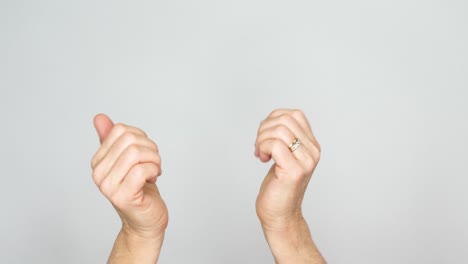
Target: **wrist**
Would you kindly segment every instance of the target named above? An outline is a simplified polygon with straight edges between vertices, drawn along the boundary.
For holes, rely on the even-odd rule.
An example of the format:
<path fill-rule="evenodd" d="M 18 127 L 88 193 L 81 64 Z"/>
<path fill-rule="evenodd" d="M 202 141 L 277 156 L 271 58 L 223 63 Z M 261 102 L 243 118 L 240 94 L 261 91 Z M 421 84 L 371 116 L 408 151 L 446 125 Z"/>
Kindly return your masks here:
<path fill-rule="evenodd" d="M 259 214 L 259 219 L 262 226 L 264 232 L 279 232 L 283 231 L 285 232 L 297 229 L 305 220 L 302 214 L 302 211 L 298 211 L 287 215 L 280 216 L 282 217 L 276 216 L 260 216 Z"/>
<path fill-rule="evenodd" d="M 279 229 L 278 226 L 273 226 L 262 225 L 263 230 L 272 253 L 275 259 L 277 264 L 300 263 L 326 263 L 320 254 L 313 241 L 306 221 L 302 216 L 291 221 L 285 223 Z"/>
<path fill-rule="evenodd" d="M 108 264 L 119 263 L 131 263 L 152 264 L 156 263 L 159 257 L 164 238 L 164 232 L 156 234 L 142 233 L 137 233 L 130 229 L 123 226 L 119 233 L 114 245 L 113 249 L 109 258 Z"/>
<path fill-rule="evenodd" d="M 165 234 L 165 228 L 160 229 L 160 228 L 155 229 L 141 230 L 136 229 L 127 224 L 123 223 L 120 232 L 125 238 L 134 240 L 135 241 L 146 241 L 149 243 L 159 241 L 163 239 Z"/>

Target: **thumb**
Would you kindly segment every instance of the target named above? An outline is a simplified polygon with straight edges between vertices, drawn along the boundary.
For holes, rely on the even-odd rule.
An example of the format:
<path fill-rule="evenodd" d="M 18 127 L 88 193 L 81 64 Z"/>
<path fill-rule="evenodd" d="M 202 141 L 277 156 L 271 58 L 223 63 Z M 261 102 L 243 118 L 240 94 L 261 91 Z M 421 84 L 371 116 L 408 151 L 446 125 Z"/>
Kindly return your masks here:
<path fill-rule="evenodd" d="M 100 142 L 102 143 L 106 137 L 107 137 L 114 125 L 112 121 L 107 115 L 103 114 L 99 114 L 94 117 L 94 125 L 98 134 Z"/>

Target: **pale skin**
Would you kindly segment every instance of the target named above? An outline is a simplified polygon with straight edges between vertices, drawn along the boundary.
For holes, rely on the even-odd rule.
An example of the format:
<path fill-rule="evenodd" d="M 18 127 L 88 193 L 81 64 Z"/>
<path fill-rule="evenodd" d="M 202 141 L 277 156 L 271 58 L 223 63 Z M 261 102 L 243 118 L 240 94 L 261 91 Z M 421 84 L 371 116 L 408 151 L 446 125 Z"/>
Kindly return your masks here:
<path fill-rule="evenodd" d="M 114 124 L 106 115 L 100 114 L 94 118 L 94 124 L 101 142 L 101 146 L 92 159 L 93 179 L 100 190 L 114 206 L 122 221 L 122 227 L 113 247 L 108 263 L 149 263 L 154 264 L 158 260 L 168 222 L 168 211 L 156 185 L 156 180 L 161 174 L 161 161 L 157 145 L 140 129 L 122 124 Z M 261 186 L 256 202 L 256 211 L 266 238 L 276 263 L 282 264 L 295 263 L 326 263 L 313 241 L 307 223 L 302 214 L 302 201 L 309 182 L 320 158 L 320 147 L 304 114 L 301 110 L 280 109 L 274 111 L 260 124 L 255 145 L 255 156 L 262 162 L 274 161 Z M 293 152 L 287 147 L 298 137 L 303 143 Z"/>

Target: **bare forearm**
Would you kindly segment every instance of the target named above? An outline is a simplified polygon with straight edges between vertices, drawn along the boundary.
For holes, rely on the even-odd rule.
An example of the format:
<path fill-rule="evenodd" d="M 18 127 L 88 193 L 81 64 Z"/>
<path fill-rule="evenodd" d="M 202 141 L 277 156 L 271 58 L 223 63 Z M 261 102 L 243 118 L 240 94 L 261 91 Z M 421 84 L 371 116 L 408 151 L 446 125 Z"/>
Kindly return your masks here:
<path fill-rule="evenodd" d="M 127 230 L 122 229 L 119 234 L 115 242 L 110 256 L 107 264 L 128 264 L 132 263 L 147 264 L 155 264 L 158 260 L 164 237 L 164 233 L 158 236 L 152 237 L 147 237 L 137 236 L 126 231 Z"/>
<path fill-rule="evenodd" d="M 288 228 L 283 230 L 274 230 L 263 227 L 264 233 L 277 264 L 299 264 L 303 263 L 312 264 L 324 264 L 326 262 L 318 250 L 313 241 L 306 221 L 302 218 L 301 220 L 295 222 L 288 226 Z"/>

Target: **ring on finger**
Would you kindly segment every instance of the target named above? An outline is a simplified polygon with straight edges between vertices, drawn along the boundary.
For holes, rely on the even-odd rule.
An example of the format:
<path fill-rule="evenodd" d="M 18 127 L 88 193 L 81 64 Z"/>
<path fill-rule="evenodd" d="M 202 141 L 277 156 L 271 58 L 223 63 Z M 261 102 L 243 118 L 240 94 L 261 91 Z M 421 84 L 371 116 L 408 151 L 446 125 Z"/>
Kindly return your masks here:
<path fill-rule="evenodd" d="M 288 147 L 291 152 L 294 152 L 302 143 L 302 141 L 298 138 L 296 137 L 294 141 L 288 146 L 290 147 Z"/>

